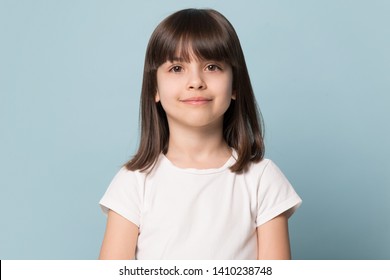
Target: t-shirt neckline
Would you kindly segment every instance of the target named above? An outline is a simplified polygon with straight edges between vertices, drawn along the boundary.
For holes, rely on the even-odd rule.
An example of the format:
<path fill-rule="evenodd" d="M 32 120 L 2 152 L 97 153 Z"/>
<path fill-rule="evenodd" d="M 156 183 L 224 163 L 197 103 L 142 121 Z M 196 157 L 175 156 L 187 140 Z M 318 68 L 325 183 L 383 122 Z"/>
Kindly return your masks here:
<path fill-rule="evenodd" d="M 163 154 L 161 154 L 162 163 L 164 163 L 169 166 L 169 167 L 177 170 L 181 172 L 196 174 L 208 174 L 219 173 L 225 171 L 235 163 L 237 158 L 237 154 L 235 150 L 233 149 L 232 148 L 232 153 L 230 157 L 228 159 L 221 167 L 213 168 L 202 169 L 194 168 L 183 168 L 179 167 L 174 164 Z"/>

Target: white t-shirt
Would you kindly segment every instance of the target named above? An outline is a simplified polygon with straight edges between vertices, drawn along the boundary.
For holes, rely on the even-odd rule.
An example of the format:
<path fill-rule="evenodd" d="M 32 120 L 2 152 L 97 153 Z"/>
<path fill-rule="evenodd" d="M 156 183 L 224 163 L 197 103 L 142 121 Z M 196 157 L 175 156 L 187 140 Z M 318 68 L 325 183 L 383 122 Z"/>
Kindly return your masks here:
<path fill-rule="evenodd" d="M 256 228 L 282 213 L 288 210 L 289 217 L 300 204 L 301 200 L 280 170 L 271 160 L 265 159 L 258 163 L 252 163 L 246 173 L 237 174 L 230 171 L 229 167 L 235 163 L 236 152 L 230 158 L 222 167 L 214 169 L 184 169 L 174 166 L 163 154 L 159 158 L 155 167 L 149 174 L 136 171 L 130 171 L 123 167 L 116 175 L 100 202 L 102 209 L 106 214 L 109 208 L 124 217 L 139 227 L 139 233 L 135 259 L 257 259 L 257 239 Z"/>

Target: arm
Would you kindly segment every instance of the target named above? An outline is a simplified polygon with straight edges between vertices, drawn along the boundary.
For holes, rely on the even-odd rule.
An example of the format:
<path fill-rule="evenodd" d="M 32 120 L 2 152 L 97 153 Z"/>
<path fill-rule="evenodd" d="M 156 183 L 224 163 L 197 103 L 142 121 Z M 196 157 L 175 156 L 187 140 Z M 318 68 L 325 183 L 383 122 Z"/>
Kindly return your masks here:
<path fill-rule="evenodd" d="M 269 260 L 282 259 L 286 260 L 291 258 L 291 257 L 288 228 L 288 219 L 285 213 L 283 213 L 278 216 L 262 225 L 257 228 L 258 252 L 258 259 L 265 259 Z"/>
<path fill-rule="evenodd" d="M 108 215 L 106 229 L 100 253 L 99 259 L 134 259 L 137 240 L 138 235 L 139 231 L 137 226 L 112 210 L 109 210 Z"/>

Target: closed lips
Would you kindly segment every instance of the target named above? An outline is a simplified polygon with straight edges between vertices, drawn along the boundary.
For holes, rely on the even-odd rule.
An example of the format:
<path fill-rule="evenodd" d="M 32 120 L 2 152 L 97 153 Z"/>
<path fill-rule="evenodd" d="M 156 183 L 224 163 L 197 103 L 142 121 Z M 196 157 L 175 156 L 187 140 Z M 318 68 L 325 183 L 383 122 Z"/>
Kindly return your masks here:
<path fill-rule="evenodd" d="M 195 104 L 199 104 L 206 103 L 212 100 L 213 99 L 202 97 L 193 97 L 189 98 L 181 100 L 181 102 Z"/>

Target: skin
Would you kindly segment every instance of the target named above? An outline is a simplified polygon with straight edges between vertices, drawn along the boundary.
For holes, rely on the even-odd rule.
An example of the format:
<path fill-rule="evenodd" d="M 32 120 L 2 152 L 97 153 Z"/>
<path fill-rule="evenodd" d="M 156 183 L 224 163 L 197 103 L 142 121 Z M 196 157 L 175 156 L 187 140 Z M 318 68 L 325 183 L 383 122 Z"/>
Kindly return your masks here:
<path fill-rule="evenodd" d="M 194 59 L 187 63 L 178 58 L 173 61 L 168 61 L 160 66 L 157 71 L 157 82 L 158 86 L 155 98 L 156 102 L 160 102 L 166 112 L 170 131 L 169 147 L 166 157 L 175 165 L 182 168 L 194 168 L 203 169 L 220 167 L 231 157 L 231 150 L 225 142 L 222 135 L 223 116 L 230 104 L 231 100 L 235 98 L 235 93 L 232 88 L 232 70 L 230 66 L 222 62 L 214 61 L 206 61 Z M 108 214 L 106 230 L 99 258 L 104 259 L 134 259 L 139 230 L 136 225 L 114 212 L 110 210 Z M 282 214 L 257 228 L 258 252 L 258 259 L 290 259 L 290 249 L 287 218 L 286 214 Z"/>
<path fill-rule="evenodd" d="M 139 230 L 136 225 L 115 212 L 109 209 L 107 220 L 106 229 L 100 253 L 99 259 L 103 260 L 117 260 L 134 259 L 137 240 Z"/>
<path fill-rule="evenodd" d="M 182 168 L 213 168 L 222 166 L 231 155 L 231 150 L 225 142 L 222 135 L 223 116 L 235 95 L 232 89 L 232 69 L 227 63 L 213 61 L 200 61 L 193 59 L 189 64 L 178 59 L 172 62 L 168 61 L 160 66 L 157 71 L 157 83 L 156 102 L 160 102 L 166 113 L 170 131 L 169 148 L 166 156 L 174 164 Z"/>
<path fill-rule="evenodd" d="M 257 228 L 258 252 L 258 260 L 287 260 L 291 259 L 291 255 L 289 238 L 288 227 L 288 219 L 286 213 L 283 213 L 278 216 L 262 225 Z"/>

